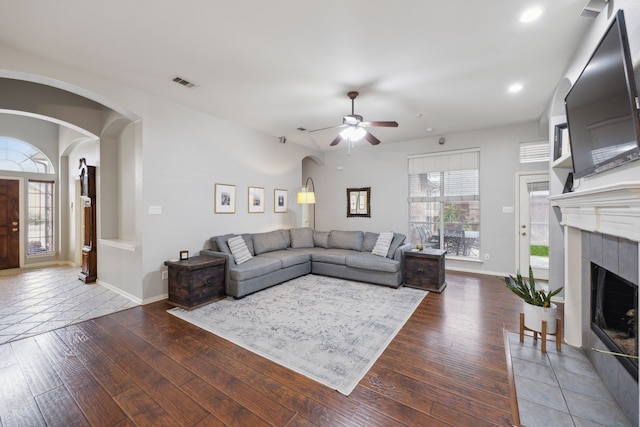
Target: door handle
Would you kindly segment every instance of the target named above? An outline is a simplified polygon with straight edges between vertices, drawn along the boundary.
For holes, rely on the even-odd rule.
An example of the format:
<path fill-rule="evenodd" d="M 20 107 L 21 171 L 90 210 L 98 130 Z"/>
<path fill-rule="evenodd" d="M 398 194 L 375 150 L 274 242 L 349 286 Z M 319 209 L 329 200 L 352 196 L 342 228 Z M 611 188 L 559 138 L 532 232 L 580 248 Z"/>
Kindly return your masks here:
<path fill-rule="evenodd" d="M 526 236 L 526 232 L 522 232 L 521 234 L 522 236 Z"/>
<path fill-rule="evenodd" d="M 13 228 L 12 230 L 13 232 L 17 232 L 18 230 L 18 228 Z"/>
<path fill-rule="evenodd" d="M 18 224 L 18 222 L 17 221 L 13 221 L 12 224 L 12 226 L 17 226 Z"/>

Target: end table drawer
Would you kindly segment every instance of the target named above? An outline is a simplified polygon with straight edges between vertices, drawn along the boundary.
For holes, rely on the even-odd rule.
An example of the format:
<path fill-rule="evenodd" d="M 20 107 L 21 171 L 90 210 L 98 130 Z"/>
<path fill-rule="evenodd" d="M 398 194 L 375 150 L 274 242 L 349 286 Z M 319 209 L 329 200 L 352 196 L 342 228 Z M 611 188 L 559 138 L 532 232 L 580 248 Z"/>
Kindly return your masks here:
<path fill-rule="evenodd" d="M 439 283 L 439 276 L 440 270 L 436 264 L 432 263 L 428 263 L 419 258 L 408 258 L 405 261 L 405 266 L 406 270 L 405 275 L 405 280 L 406 284 L 422 287 L 427 287 L 433 284 Z"/>

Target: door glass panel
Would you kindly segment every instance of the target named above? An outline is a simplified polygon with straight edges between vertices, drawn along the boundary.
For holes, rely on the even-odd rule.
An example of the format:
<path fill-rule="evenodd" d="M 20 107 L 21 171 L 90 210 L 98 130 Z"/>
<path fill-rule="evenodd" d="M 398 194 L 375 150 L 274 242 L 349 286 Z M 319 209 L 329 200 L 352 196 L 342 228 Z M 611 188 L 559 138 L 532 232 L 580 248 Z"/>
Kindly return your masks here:
<path fill-rule="evenodd" d="M 528 184 L 530 211 L 530 264 L 533 269 L 549 269 L 549 208 L 549 187 L 548 182 L 535 182 Z"/>

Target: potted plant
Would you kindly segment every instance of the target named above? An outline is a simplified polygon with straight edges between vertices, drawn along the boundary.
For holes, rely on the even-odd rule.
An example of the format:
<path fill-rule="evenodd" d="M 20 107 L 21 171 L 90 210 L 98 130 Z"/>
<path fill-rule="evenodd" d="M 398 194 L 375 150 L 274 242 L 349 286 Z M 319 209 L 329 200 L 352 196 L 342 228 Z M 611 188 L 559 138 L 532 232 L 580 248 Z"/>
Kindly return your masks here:
<path fill-rule="evenodd" d="M 562 286 L 550 292 L 547 283 L 536 283 L 531 266 L 529 268 L 529 278 L 526 279 L 518 272 L 515 278 L 511 275 L 504 278 L 507 287 L 515 294 L 522 298 L 523 302 L 523 307 L 525 327 L 534 331 L 541 332 L 543 319 L 547 322 L 547 333 L 552 334 L 556 333 L 557 306 L 551 302 L 551 298 L 561 292 Z"/>

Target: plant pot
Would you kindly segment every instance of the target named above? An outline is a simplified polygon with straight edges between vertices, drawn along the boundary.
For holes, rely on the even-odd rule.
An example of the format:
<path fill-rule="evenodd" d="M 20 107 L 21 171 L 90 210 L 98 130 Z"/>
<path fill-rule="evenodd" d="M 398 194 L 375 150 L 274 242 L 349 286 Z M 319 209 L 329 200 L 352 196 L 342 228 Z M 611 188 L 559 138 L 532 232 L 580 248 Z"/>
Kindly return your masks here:
<path fill-rule="evenodd" d="M 543 320 L 547 322 L 547 334 L 555 334 L 556 332 L 557 306 L 552 303 L 550 307 L 544 307 L 536 306 L 523 302 L 524 323 L 526 328 L 538 332 L 542 332 L 542 322 Z"/>

